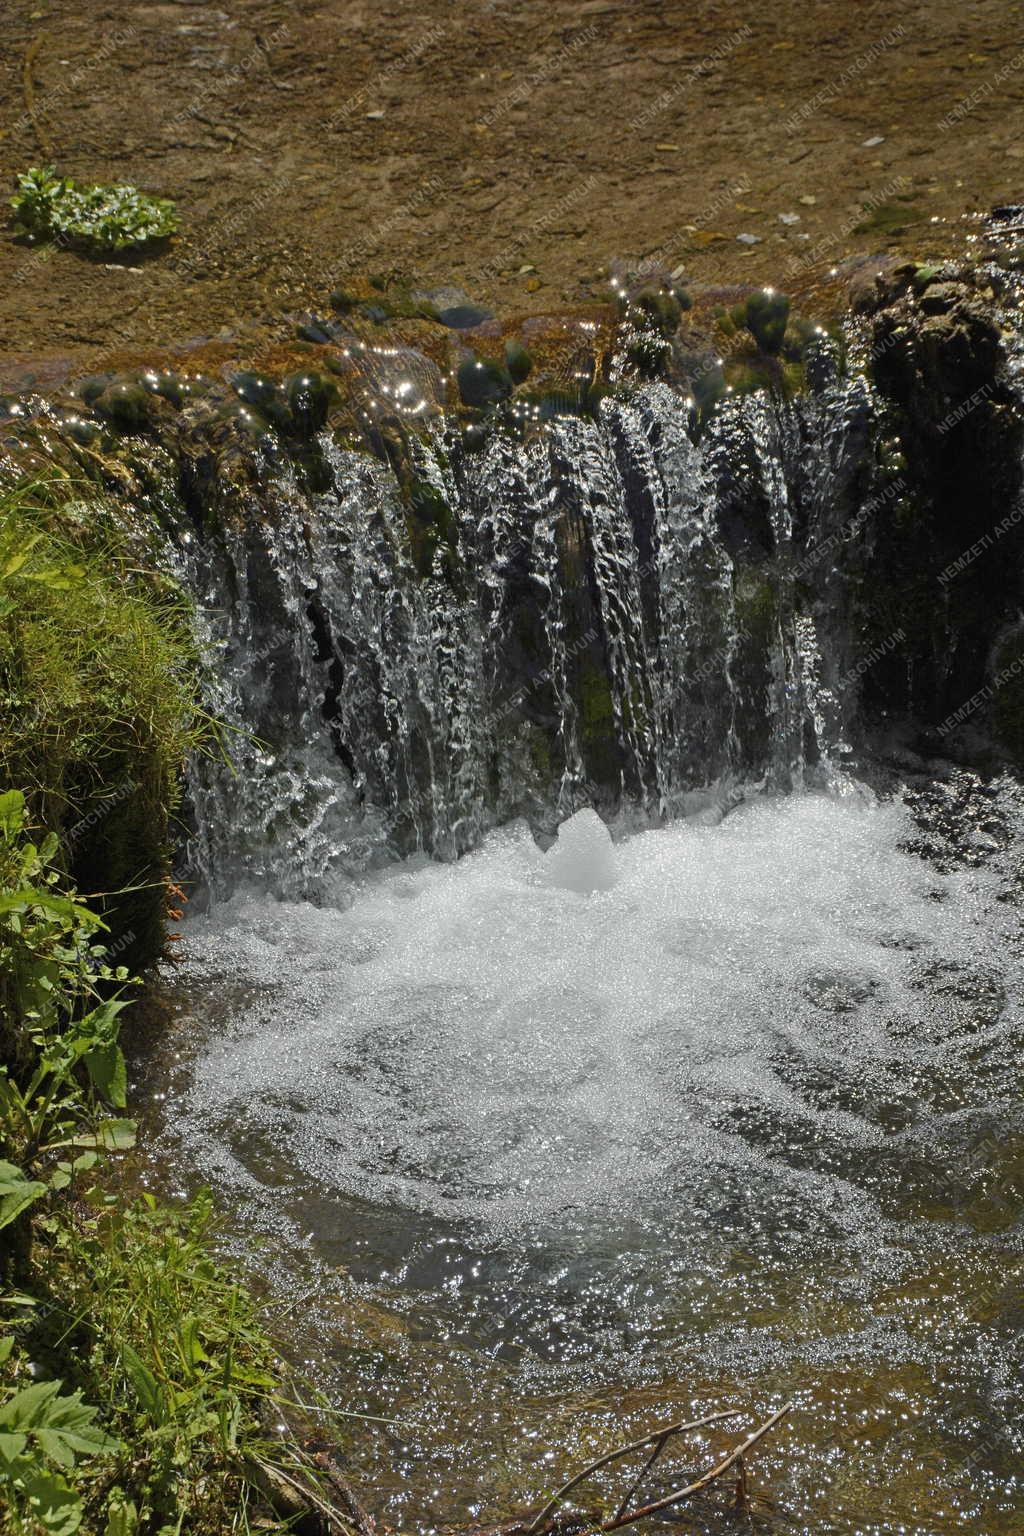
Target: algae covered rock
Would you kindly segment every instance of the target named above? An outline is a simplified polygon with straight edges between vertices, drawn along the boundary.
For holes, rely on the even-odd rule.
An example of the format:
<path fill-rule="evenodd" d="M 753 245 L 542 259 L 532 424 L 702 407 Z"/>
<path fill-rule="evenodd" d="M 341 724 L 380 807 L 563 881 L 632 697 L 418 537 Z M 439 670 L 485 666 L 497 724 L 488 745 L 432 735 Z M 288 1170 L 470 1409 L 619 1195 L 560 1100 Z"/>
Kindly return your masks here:
<path fill-rule="evenodd" d="M 511 339 L 505 342 L 505 356 L 507 370 L 513 381 L 517 384 L 524 383 L 533 368 L 533 361 L 531 353 L 521 342 L 515 339 Z"/>
<path fill-rule="evenodd" d="M 146 430 L 152 421 L 153 405 L 150 393 L 141 382 L 131 380 L 122 380 L 108 385 L 91 403 L 94 411 L 113 426 L 124 431 L 137 432 Z"/>
<path fill-rule="evenodd" d="M 498 364 L 471 357 L 461 363 L 456 376 L 461 401 L 466 405 L 480 409 L 495 405 L 508 398 L 513 393 L 513 379 L 508 370 Z"/>

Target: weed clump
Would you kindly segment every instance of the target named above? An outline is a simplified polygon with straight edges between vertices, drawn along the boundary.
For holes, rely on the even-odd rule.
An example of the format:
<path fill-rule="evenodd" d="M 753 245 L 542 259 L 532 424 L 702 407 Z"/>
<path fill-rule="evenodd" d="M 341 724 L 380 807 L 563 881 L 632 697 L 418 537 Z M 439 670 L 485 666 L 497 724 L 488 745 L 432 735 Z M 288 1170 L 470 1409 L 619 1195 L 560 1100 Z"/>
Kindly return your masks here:
<path fill-rule="evenodd" d="M 97 253 L 116 253 L 166 239 L 177 232 L 180 222 L 174 202 L 141 192 L 131 185 L 76 184 L 70 177 L 58 176 L 55 166 L 34 167 L 16 177 L 18 191 L 11 200 L 16 232 L 34 241 L 49 240 Z"/>

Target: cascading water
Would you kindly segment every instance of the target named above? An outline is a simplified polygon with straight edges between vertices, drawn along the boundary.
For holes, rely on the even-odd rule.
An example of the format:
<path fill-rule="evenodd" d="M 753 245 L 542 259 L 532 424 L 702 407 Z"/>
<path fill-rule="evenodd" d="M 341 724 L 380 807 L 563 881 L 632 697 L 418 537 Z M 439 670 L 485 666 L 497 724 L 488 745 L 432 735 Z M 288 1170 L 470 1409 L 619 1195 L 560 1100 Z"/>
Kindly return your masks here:
<path fill-rule="evenodd" d="M 688 403 L 662 384 L 604 406 L 597 420 L 561 419 L 525 443 L 494 433 L 480 451 L 467 451 L 459 433 L 439 428 L 417 445 L 418 494 L 437 498 L 451 521 L 445 561 L 424 577 L 409 561 L 406 505 L 392 474 L 364 455 L 323 445 L 330 484 L 313 495 L 283 471 L 261 516 L 186 550 L 185 573 L 203 613 L 216 710 L 227 723 L 234 774 L 216 761 L 194 765 L 195 865 L 213 890 L 225 895 L 236 880 L 258 879 L 281 893 L 339 900 L 346 880 L 378 860 L 418 848 L 449 858 L 476 844 L 486 828 L 523 813 L 548 829 L 583 803 L 657 819 L 730 794 L 733 784 L 766 782 L 782 789 L 834 776 L 846 699 L 825 685 L 822 653 L 836 670 L 844 659 L 835 627 L 801 597 L 799 562 L 833 533 L 837 505 L 850 515 L 849 440 L 866 437 L 873 404 L 864 385 L 833 385 L 803 414 L 758 397 L 727 405 L 701 444 L 693 442 Z M 823 438 L 813 472 L 803 462 L 812 438 Z"/>
<path fill-rule="evenodd" d="M 476 444 L 440 423 L 412 444 L 412 491 L 381 463 L 323 440 L 318 490 L 281 464 L 259 504 L 214 537 L 181 536 L 175 558 L 196 598 L 231 765 L 203 759 L 192 769 L 193 865 L 214 901 L 188 922 L 167 1057 L 151 1062 L 164 1165 L 217 1181 L 281 1299 L 282 1319 L 344 1410 L 370 1414 L 351 1453 L 393 1522 L 423 1528 L 523 1506 L 562 1480 L 557 1470 L 692 1409 L 799 1407 L 758 1468 L 790 1530 L 935 1535 L 965 1528 L 1010 1536 L 1024 1507 L 1009 1464 L 1018 1443 L 1010 1175 L 1019 1155 L 1020 947 L 1013 874 L 1024 834 L 1019 790 L 1008 780 L 985 799 L 970 852 L 939 869 L 918 856 L 912 810 L 879 802 L 851 774 L 863 646 L 853 594 L 878 499 L 886 497 L 879 405 L 869 384 L 832 378 L 822 352 L 816 394 L 790 405 L 759 396 L 727 402 L 698 437 L 689 400 L 655 383 L 526 438 L 497 430 Z"/>

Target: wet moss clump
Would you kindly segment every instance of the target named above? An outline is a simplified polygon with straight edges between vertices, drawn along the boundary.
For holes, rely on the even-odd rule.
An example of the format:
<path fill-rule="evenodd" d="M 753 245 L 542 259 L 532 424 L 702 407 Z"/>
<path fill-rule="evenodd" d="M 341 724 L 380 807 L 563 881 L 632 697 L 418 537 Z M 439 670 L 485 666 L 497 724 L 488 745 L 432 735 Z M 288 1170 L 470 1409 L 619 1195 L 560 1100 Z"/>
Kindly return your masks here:
<path fill-rule="evenodd" d="M 510 376 L 516 385 L 523 384 L 530 374 L 533 366 L 533 359 L 528 349 L 519 340 L 511 339 L 505 342 L 505 353 L 506 367 Z"/>
<path fill-rule="evenodd" d="M 290 413 L 290 424 L 300 438 L 309 440 L 324 427 L 327 421 L 332 401 L 336 398 L 336 387 L 329 381 L 315 371 L 292 374 L 285 382 L 284 389 Z"/>
<path fill-rule="evenodd" d="M 782 348 L 790 309 L 790 301 L 788 297 L 771 289 L 765 289 L 750 295 L 744 309 L 744 323 L 762 351 L 771 355 L 777 354 Z"/>
<path fill-rule="evenodd" d="M 116 428 L 130 432 L 140 432 L 148 429 L 153 419 L 153 404 L 150 392 L 138 381 L 123 380 L 109 385 L 91 402 L 93 411 Z"/>
<path fill-rule="evenodd" d="M 513 379 L 508 370 L 498 364 L 472 357 L 462 361 L 457 374 L 457 382 L 461 401 L 467 406 L 479 409 L 491 407 L 508 398 L 513 392 Z"/>

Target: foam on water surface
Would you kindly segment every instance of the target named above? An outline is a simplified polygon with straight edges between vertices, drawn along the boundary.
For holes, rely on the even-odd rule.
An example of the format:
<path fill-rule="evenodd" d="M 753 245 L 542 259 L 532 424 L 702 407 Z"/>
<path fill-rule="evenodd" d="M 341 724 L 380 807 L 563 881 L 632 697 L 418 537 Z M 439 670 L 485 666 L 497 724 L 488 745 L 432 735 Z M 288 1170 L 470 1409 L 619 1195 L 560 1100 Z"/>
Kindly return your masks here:
<path fill-rule="evenodd" d="M 249 1231 L 267 1231 L 278 1251 L 345 1270 L 432 1335 L 466 1412 L 474 1371 L 452 1363 L 456 1346 L 516 1364 L 517 1394 L 535 1369 L 571 1371 L 574 1381 L 634 1388 L 699 1353 L 700 1370 L 730 1378 L 823 1374 L 856 1357 L 859 1370 L 924 1369 L 937 1344 L 879 1306 L 929 1264 L 957 1254 L 943 1316 L 953 1316 L 972 1264 L 1005 1264 L 981 1218 L 991 1163 L 977 1148 L 1019 1131 L 1020 1009 L 1018 911 L 995 901 L 1000 875 L 981 868 L 945 874 L 900 848 L 911 826 L 902 806 L 812 795 L 747 803 L 716 826 L 679 823 L 612 841 L 593 812 L 579 813 L 544 853 L 523 824 L 504 829 L 454 865 L 412 860 L 363 882 L 345 911 L 242 894 L 187 924 L 183 986 L 198 1023 L 166 1082 L 165 1145 L 200 1177 L 215 1179 Z M 415 1353 L 372 1369 L 372 1409 L 437 1414 L 446 1389 Z"/>

